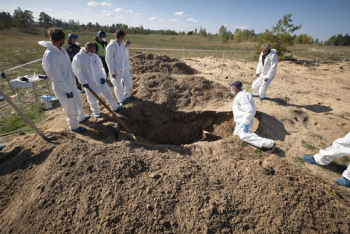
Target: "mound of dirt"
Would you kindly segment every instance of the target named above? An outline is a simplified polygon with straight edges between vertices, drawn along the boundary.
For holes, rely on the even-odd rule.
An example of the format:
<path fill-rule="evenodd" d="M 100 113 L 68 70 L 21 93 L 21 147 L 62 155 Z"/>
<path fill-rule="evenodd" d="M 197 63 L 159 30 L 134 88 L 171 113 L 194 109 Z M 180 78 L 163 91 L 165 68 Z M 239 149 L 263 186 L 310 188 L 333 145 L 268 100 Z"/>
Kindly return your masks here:
<path fill-rule="evenodd" d="M 343 200 L 326 185 L 295 170 L 280 158 L 255 152 L 255 148 L 244 144 L 237 138 L 226 138 L 220 141 L 192 144 L 184 147 L 165 145 L 157 145 L 126 141 L 117 142 L 110 144 L 88 142 L 78 135 L 70 132 L 56 133 L 57 139 L 49 144 L 36 135 L 30 135 L 19 138 L 8 145 L 0 155 L 0 174 L 1 178 L 0 191 L 0 229 L 5 233 L 60 233 L 65 232 L 83 233 L 87 232 L 96 233 L 241 233 L 246 231 L 259 232 L 330 232 L 345 233 L 349 231 L 350 209 Z"/>
<path fill-rule="evenodd" d="M 197 72 L 189 66 L 182 62 L 176 59 L 172 59 L 165 55 L 161 55 L 147 54 L 143 53 L 132 56 L 131 65 L 132 70 L 132 74 L 143 74 L 147 72 L 161 72 L 167 74 L 169 73 L 174 74 L 179 74 L 177 75 L 186 74 L 191 75 Z"/>
<path fill-rule="evenodd" d="M 92 118 L 82 124 L 89 130 L 79 135 L 67 130 L 67 123 L 60 106 L 56 103 L 53 109 L 48 111 L 48 118 L 41 127 L 49 135 L 54 134 L 57 139 L 46 143 L 39 135 L 31 134 L 17 138 L 8 144 L 0 153 L 0 233 L 223 233 L 350 233 L 350 214 L 349 199 L 334 191 L 331 185 L 295 169 L 288 159 L 274 155 L 269 155 L 243 142 L 236 136 L 231 136 L 235 126 L 232 118 L 231 103 L 232 99 L 224 77 L 246 77 L 240 70 L 224 74 L 208 68 L 202 73 L 204 77 L 188 73 L 188 69 L 177 60 L 164 56 L 149 54 L 138 54 L 133 57 L 134 83 L 132 102 L 127 102 L 118 115 L 137 136 L 137 143 L 128 132 L 119 131 L 114 117 L 101 106 L 101 118 Z M 324 126 L 329 134 L 329 129 L 340 132 L 347 123 L 348 113 L 341 112 L 330 115 L 323 115 L 333 109 L 325 104 L 293 103 L 294 96 L 310 94 L 301 88 L 293 93 L 291 100 L 280 98 L 266 98 L 263 102 L 256 101 L 257 108 L 265 112 L 257 112 L 255 126 L 259 135 L 278 140 L 276 153 L 282 156 L 301 145 L 300 141 L 310 135 L 309 129 L 316 128 L 315 132 Z M 85 94 L 81 94 L 86 113 L 90 113 Z M 284 82 L 278 89 L 289 90 Z M 344 88 L 341 99 L 347 102 Z M 268 91 L 274 93 L 273 86 Z M 334 114 L 341 114 L 343 118 L 338 117 Z M 318 142 L 325 142 L 322 137 Z"/>
<path fill-rule="evenodd" d="M 206 103 L 210 104 L 210 102 L 224 99 L 227 100 L 233 98 L 229 91 L 229 88 L 199 76 L 183 76 L 177 77 L 171 76 L 163 77 L 155 73 L 146 73 L 133 79 L 134 90 L 132 96 L 146 101 L 150 101 L 159 104 L 166 103 L 171 109 L 188 110 L 194 110 L 199 103 Z"/>

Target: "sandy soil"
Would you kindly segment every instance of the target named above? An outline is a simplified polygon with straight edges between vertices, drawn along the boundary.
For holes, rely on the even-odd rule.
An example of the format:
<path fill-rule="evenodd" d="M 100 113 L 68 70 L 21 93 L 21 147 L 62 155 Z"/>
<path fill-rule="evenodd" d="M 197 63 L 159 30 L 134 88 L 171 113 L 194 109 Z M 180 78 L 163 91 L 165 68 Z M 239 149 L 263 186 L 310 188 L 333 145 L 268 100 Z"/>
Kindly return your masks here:
<path fill-rule="evenodd" d="M 349 189 L 337 186 L 334 181 L 346 167 L 339 160 L 325 168 L 302 163 L 299 156 L 316 153 L 318 148 L 324 148 L 349 131 L 350 117 L 350 96 L 349 65 L 311 64 L 300 60 L 296 63 L 280 62 L 277 75 L 268 91 L 268 98 L 262 101 L 256 100 L 257 113 L 255 127 L 257 134 L 275 140 L 278 146 L 274 154 L 269 155 L 243 142 L 237 137 L 232 135 L 234 128 L 231 109 L 232 97 L 227 84 L 240 79 L 249 92 L 254 78 L 256 64 L 226 60 L 224 66 L 214 58 L 180 60 L 153 54 L 141 54 L 133 56 L 132 67 L 134 85 L 133 98 L 118 115 L 138 138 L 136 142 L 102 106 L 102 119 L 93 117 L 83 125 L 90 130 L 82 134 L 70 133 L 59 102 L 47 112 L 49 116 L 40 126 L 48 136 L 55 135 L 55 140 L 46 143 L 38 134 L 26 135 L 12 141 L 0 154 L 0 233 L 240 233 L 244 232 L 255 233 L 350 233 L 350 222 Z M 90 114 L 86 96 L 82 94 L 85 112 Z"/>

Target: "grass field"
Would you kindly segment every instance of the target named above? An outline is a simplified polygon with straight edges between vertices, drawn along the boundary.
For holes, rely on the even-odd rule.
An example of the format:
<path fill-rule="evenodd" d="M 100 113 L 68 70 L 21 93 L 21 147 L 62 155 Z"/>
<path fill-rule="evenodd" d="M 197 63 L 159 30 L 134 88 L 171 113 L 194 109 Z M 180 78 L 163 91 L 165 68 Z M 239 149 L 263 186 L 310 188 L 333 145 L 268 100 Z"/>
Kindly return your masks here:
<path fill-rule="evenodd" d="M 177 35 L 160 35 L 156 34 L 150 35 L 128 34 L 126 39 L 131 41 L 132 47 L 130 51 L 131 55 L 138 52 L 155 53 L 164 54 L 172 57 L 183 58 L 215 56 L 219 59 L 222 59 L 225 50 L 225 59 L 244 61 L 253 61 L 254 47 L 255 43 L 248 42 L 244 43 L 235 43 L 231 40 L 226 44 L 222 44 L 221 38 L 217 37 L 209 38 L 197 36 Z M 37 35 L 30 35 L 22 33 L 14 29 L 7 29 L 0 32 L 1 53 L 0 54 L 0 70 L 3 71 L 16 66 L 38 59 L 42 58 L 45 48 L 41 46 L 36 42 L 49 39 L 44 37 L 44 33 Z M 296 45 L 290 48 L 296 59 L 314 61 L 318 60 L 323 63 L 341 63 L 345 58 L 347 62 L 350 58 L 350 47 L 339 47 L 306 45 Z M 12 108 L 5 106 L 7 102 L 0 102 L 0 134 L 28 127 L 25 123 L 12 124 L 18 120 L 16 116 L 9 114 Z M 37 62 L 8 72 L 6 74 L 8 78 L 12 79 L 22 75 L 37 74 L 44 74 L 41 62 Z M 17 99 L 13 99 L 19 107 L 35 121 L 40 121 L 44 115 L 40 109 L 40 104 L 33 109 L 33 104 L 21 104 Z M 93 42 L 96 36 L 96 32 L 78 32 L 80 44 L 83 46 L 86 42 Z M 0 89 L 10 96 L 14 94 L 5 79 L 0 79 Z M 47 94 L 47 90 L 44 83 L 38 85 L 38 95 Z M 107 33 L 107 41 L 115 38 L 114 34 Z M 134 49 L 136 48 L 154 48 L 150 50 Z M 0 138 L 0 143 L 8 139 Z M 39 113 L 38 115 L 32 114 L 34 110 Z M 65 30 L 66 35 L 73 32 Z M 164 49 L 179 49 L 179 51 L 169 50 Z M 190 51 L 192 50 L 208 50 L 206 51 Z M 209 51 L 211 50 L 220 50 L 218 51 Z M 25 95 L 29 97 L 31 94 Z M 10 124 L 14 126 L 6 126 Z"/>

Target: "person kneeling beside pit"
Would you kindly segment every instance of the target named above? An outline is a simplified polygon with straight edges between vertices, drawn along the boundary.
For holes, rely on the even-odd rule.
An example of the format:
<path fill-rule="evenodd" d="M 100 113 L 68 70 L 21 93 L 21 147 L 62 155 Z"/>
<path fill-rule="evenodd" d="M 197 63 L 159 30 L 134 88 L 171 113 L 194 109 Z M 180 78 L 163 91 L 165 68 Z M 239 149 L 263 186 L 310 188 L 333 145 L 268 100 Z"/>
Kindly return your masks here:
<path fill-rule="evenodd" d="M 88 90 L 89 86 L 97 95 L 101 95 L 107 102 L 110 105 L 111 109 L 117 112 L 122 109 L 118 104 L 111 91 L 106 83 L 106 73 L 100 58 L 95 52 L 95 46 L 92 42 L 88 42 L 73 59 L 72 64 L 73 71 L 78 80 L 84 87 L 87 95 L 87 101 L 89 102 L 91 111 L 92 111 L 95 117 L 100 117 L 100 109 L 99 102 L 95 96 Z"/>
<path fill-rule="evenodd" d="M 263 148 L 266 153 L 271 153 L 275 150 L 276 145 L 273 140 L 261 137 L 256 134 L 251 132 L 254 122 L 254 116 L 256 112 L 255 108 L 255 104 L 252 96 L 244 89 L 242 91 L 242 84 L 240 81 L 236 81 L 230 84 L 232 94 L 235 95 L 232 105 L 234 120 L 236 122 L 236 126 L 233 134 L 239 136 L 241 140 L 259 148 Z"/>

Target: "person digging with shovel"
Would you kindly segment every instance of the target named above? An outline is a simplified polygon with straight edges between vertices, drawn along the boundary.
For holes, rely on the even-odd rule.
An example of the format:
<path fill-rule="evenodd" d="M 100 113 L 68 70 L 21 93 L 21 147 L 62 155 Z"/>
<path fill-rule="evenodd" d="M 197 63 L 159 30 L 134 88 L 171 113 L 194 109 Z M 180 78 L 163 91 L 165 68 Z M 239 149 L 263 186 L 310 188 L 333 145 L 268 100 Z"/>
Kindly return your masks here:
<path fill-rule="evenodd" d="M 107 102 L 110 106 L 113 111 L 118 112 L 122 109 L 118 104 L 106 82 L 106 74 L 101 60 L 95 52 L 96 49 L 94 44 L 88 41 L 85 45 L 73 59 L 72 63 L 72 67 L 73 71 L 79 82 L 82 84 L 85 89 L 87 97 L 87 101 L 89 102 L 91 111 L 96 118 L 100 117 L 100 108 L 98 99 L 92 94 L 88 88 L 90 87 L 97 95 L 101 95 Z"/>

